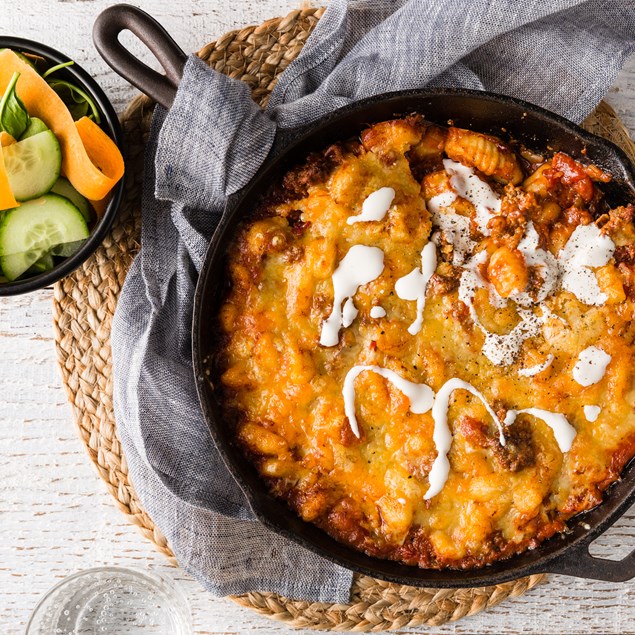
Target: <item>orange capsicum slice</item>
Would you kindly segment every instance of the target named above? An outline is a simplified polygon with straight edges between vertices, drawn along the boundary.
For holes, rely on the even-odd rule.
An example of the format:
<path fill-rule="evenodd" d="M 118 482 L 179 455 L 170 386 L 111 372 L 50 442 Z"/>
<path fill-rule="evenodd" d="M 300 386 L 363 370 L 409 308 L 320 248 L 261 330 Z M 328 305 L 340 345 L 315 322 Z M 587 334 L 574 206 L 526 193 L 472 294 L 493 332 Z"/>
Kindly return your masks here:
<path fill-rule="evenodd" d="M 19 204 L 14 197 L 9 182 L 5 167 L 3 155 L 0 148 L 0 210 L 5 210 L 14 208 L 19 206 Z"/>
<path fill-rule="evenodd" d="M 14 143 L 16 143 L 16 140 L 9 134 L 5 131 L 1 131 L 3 132 L 0 132 L 0 147 L 5 147 Z"/>

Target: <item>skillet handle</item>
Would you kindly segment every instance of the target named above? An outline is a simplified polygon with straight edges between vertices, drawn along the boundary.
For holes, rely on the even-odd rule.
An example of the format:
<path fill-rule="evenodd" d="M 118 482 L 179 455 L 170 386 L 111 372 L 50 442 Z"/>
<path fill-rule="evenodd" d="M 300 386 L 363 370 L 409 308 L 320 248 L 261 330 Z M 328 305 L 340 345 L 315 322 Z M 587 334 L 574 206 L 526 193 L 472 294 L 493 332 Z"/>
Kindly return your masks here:
<path fill-rule="evenodd" d="M 93 29 L 93 40 L 97 50 L 109 66 L 122 77 L 166 108 L 171 108 L 182 75 L 187 56 L 162 26 L 151 16 L 137 7 L 125 4 L 117 4 L 106 9 L 97 17 Z M 118 38 L 123 30 L 130 30 L 152 52 L 165 71 L 165 75 L 160 74 L 143 63 L 129 52 L 120 42 Z"/>
<path fill-rule="evenodd" d="M 549 564 L 542 571 L 589 579 L 613 582 L 624 582 L 635 578 L 635 549 L 621 560 L 615 561 L 592 556 L 589 552 L 589 545 L 593 542 L 593 538 L 583 542 Z"/>

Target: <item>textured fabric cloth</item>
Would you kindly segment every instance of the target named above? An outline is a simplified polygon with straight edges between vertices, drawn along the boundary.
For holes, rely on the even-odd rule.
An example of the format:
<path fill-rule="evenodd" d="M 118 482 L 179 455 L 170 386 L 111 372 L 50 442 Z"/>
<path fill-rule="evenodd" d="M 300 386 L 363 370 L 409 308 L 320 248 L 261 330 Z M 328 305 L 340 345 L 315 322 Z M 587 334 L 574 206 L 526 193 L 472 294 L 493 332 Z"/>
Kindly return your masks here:
<path fill-rule="evenodd" d="M 246 184 L 266 158 L 274 143 L 282 144 L 290 131 L 356 99 L 384 92 L 430 85 L 484 89 L 523 98 L 580 122 L 602 98 L 635 45 L 635 7 L 633 1 L 581 0 L 471 0 L 333 1 L 300 54 L 280 78 L 264 113 L 254 104 L 245 85 L 215 72 L 191 56 L 173 106 L 169 112 L 157 107 L 147 151 L 142 217 L 142 248 L 126 280 L 113 325 L 114 392 L 116 417 L 132 480 L 140 500 L 169 541 L 181 566 L 218 595 L 256 590 L 275 591 L 286 596 L 323 601 L 347 601 L 351 582 L 350 572 L 320 558 L 262 527 L 255 519 L 241 491 L 227 471 L 209 435 L 198 404 L 192 370 L 190 328 L 195 285 L 211 235 L 222 214 L 226 197 Z"/>

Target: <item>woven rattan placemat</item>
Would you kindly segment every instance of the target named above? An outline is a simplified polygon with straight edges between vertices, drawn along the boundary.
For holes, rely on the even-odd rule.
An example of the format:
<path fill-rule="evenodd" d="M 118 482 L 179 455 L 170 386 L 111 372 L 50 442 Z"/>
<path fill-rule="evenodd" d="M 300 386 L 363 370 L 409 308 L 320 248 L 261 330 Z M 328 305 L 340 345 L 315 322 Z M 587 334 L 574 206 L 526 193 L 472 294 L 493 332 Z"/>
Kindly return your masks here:
<path fill-rule="evenodd" d="M 111 319 L 128 269 L 139 248 L 140 222 L 139 215 L 144 146 L 148 133 L 153 104 L 148 98 L 139 95 L 129 106 L 121 119 L 126 139 L 127 185 L 120 215 L 102 245 L 82 267 L 54 287 L 54 326 L 59 365 L 78 429 L 90 457 L 120 509 L 158 549 L 174 562 L 173 555 L 165 538 L 143 509 L 129 480 L 126 460 L 117 436 L 112 405 L 112 372 L 110 339 Z M 231 598 L 236 602 L 267 616 L 297 627 L 341 631 L 377 631 L 424 625 L 437 625 L 477 613 L 508 598 L 520 595 L 540 582 L 544 576 L 537 575 L 514 582 L 485 588 L 453 590 L 422 589 L 378 581 L 365 576 L 355 576 L 351 602 L 343 605 L 289 600 L 276 594 L 254 592 Z M 255 100 L 264 105 L 276 78 L 297 55 L 322 14 L 324 9 L 303 9 L 261 25 L 231 32 L 200 50 L 199 56 L 216 70 L 244 81 L 250 86 Z M 618 143 L 635 159 L 635 148 L 626 131 L 609 106 L 603 102 L 585 124 L 587 128 Z"/>

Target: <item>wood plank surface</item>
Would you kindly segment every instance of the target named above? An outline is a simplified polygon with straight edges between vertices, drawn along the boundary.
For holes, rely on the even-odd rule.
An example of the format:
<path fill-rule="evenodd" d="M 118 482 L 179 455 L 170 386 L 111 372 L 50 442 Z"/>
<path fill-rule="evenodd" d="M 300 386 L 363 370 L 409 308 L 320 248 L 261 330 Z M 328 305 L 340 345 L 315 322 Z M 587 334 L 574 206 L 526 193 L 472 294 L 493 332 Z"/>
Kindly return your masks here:
<path fill-rule="evenodd" d="M 66 575 L 92 566 L 117 565 L 157 571 L 180 583 L 190 599 L 196 634 L 251 634 L 296 633 L 225 600 L 213 598 L 185 574 L 171 567 L 120 513 L 92 467 L 77 436 L 56 365 L 51 322 L 51 289 L 26 296 L 0 299 L 0 553 L 0 633 L 11 635 L 23 632 L 27 619 L 42 593 Z M 635 583 L 609 584 L 552 576 L 549 583 L 518 599 L 506 601 L 495 609 L 428 632 L 465 634 L 470 633 L 594 634 L 635 633 Z M 107 68 L 95 52 L 89 34 L 97 12 L 114 3 L 103 0 L 0 0 L 0 33 L 38 39 L 69 54 L 95 76 L 120 112 L 136 92 Z M 300 4 L 291 0 L 143 0 L 134 3 L 154 14 L 185 50 L 193 50 L 232 29 L 286 13 Z M 607 96 L 633 134 L 635 125 L 635 59 L 630 61 Z M 594 548 L 595 553 L 613 558 L 625 555 L 635 544 L 635 510 L 631 510 Z M 133 42 L 133 50 L 148 60 L 141 46 Z"/>

